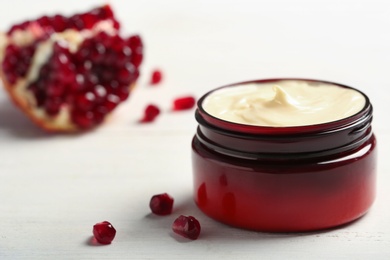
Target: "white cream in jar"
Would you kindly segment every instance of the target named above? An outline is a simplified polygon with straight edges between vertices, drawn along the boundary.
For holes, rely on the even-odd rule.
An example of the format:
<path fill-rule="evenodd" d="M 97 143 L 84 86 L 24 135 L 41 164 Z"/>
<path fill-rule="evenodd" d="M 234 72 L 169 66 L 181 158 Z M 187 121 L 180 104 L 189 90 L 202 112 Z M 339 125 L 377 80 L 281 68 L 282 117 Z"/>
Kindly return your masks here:
<path fill-rule="evenodd" d="M 281 127 L 313 125 L 335 121 L 354 115 L 363 109 L 366 101 L 363 95 L 359 92 L 353 89 L 341 87 L 330 83 L 320 82 L 314 82 L 302 80 L 281 80 L 281 81 L 266 83 L 256 83 L 246 84 L 222 88 L 210 93 L 202 103 L 203 109 L 209 114 L 217 118 L 227 121 L 242 124 L 262 126 Z"/>

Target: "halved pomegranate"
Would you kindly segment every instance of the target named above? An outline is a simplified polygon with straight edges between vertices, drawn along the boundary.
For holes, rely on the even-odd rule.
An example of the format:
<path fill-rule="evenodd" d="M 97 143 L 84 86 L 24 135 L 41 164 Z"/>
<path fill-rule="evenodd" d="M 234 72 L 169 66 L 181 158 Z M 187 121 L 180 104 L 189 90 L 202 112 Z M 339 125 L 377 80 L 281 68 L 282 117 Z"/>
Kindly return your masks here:
<path fill-rule="evenodd" d="M 67 17 L 61 15 L 47 16 L 12 26 L 8 32 L 0 37 L 0 76 L 7 91 L 15 103 L 38 125 L 47 130 L 65 132 L 89 129 L 99 125 L 112 110 L 123 101 L 127 99 L 139 75 L 139 69 L 143 56 L 143 45 L 141 39 L 138 35 L 124 38 L 119 35 L 120 25 L 108 4 L 88 12 Z"/>

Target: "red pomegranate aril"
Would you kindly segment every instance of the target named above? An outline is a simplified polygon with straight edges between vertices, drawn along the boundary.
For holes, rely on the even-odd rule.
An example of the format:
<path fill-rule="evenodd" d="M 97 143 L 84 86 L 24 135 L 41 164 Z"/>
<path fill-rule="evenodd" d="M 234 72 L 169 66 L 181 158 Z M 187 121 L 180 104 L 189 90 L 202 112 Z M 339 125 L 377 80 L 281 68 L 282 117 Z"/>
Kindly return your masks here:
<path fill-rule="evenodd" d="M 162 78 L 162 72 L 159 70 L 154 70 L 152 73 L 150 81 L 151 86 L 152 85 L 156 85 L 161 82 Z"/>
<path fill-rule="evenodd" d="M 195 98 L 191 96 L 184 96 L 186 97 L 181 97 L 174 100 L 173 103 L 173 109 L 176 110 L 185 110 L 190 109 L 194 107 L 196 102 Z"/>
<path fill-rule="evenodd" d="M 52 19 L 51 24 L 52 22 L 53 27 L 56 32 L 60 32 L 66 29 L 67 25 L 67 23 L 66 18 L 61 15 L 55 15 Z"/>
<path fill-rule="evenodd" d="M 89 128 L 93 126 L 95 122 L 94 121 L 94 116 L 93 112 L 89 111 L 83 112 L 85 111 L 74 111 L 72 114 L 72 121 L 77 124 L 80 128 Z"/>
<path fill-rule="evenodd" d="M 161 194 L 155 195 L 151 198 L 149 205 L 152 212 L 157 215 L 167 215 L 171 214 L 173 207 L 174 200 L 169 194 L 165 193 Z"/>
<path fill-rule="evenodd" d="M 112 37 L 111 42 L 111 49 L 115 51 L 117 53 L 119 53 L 123 51 L 123 47 L 124 48 L 126 43 L 117 35 L 116 35 Z"/>
<path fill-rule="evenodd" d="M 46 100 L 46 96 L 45 92 L 39 89 L 37 89 L 39 88 L 35 85 L 29 87 L 36 99 L 36 103 L 37 107 L 42 107 L 44 104 Z"/>
<path fill-rule="evenodd" d="M 130 37 L 127 40 L 127 42 L 132 50 L 135 50 L 140 47 L 142 48 L 142 41 L 140 37 L 138 36 L 140 35 L 134 35 Z"/>
<path fill-rule="evenodd" d="M 144 115 L 142 119 L 141 120 L 142 123 L 146 123 L 154 121 L 156 117 L 160 114 L 160 109 L 155 105 L 151 104 L 147 106 L 144 111 Z"/>
<path fill-rule="evenodd" d="M 130 92 L 128 91 L 130 91 L 129 87 L 119 87 L 118 89 L 113 91 L 113 94 L 117 95 L 120 100 L 122 101 L 126 100 L 129 96 Z"/>
<path fill-rule="evenodd" d="M 52 97 L 58 97 L 62 95 L 65 91 L 65 87 L 58 82 L 52 82 L 47 85 L 47 87 L 46 92 L 47 96 Z"/>
<path fill-rule="evenodd" d="M 107 110 L 107 112 L 111 112 L 120 102 L 120 101 L 119 97 L 115 95 L 109 94 L 106 99 L 103 105 Z"/>
<path fill-rule="evenodd" d="M 133 57 L 132 62 L 136 67 L 140 65 L 143 59 L 143 55 L 142 53 L 143 49 L 143 45 L 141 39 L 138 35 L 134 35 L 136 36 L 130 36 L 132 37 L 128 38 L 127 42 L 132 51 Z"/>
<path fill-rule="evenodd" d="M 112 225 L 111 223 L 107 221 L 102 221 L 104 222 L 96 223 L 93 227 L 93 234 L 95 238 L 99 243 L 104 244 L 110 244 L 113 240 L 114 239 L 116 234 L 116 230 Z"/>
<path fill-rule="evenodd" d="M 17 78 L 26 76 L 30 62 L 35 51 L 35 45 L 24 47 L 18 47 L 10 43 L 7 47 L 5 51 L 5 57 L 2 64 L 5 75 L 10 83 L 13 84 L 17 82 Z"/>
<path fill-rule="evenodd" d="M 42 16 L 41 18 L 37 19 L 38 24 L 43 27 L 45 27 L 50 26 L 51 22 L 50 18 L 47 16 Z"/>
<path fill-rule="evenodd" d="M 84 22 L 81 17 L 81 15 L 74 15 L 70 20 L 70 22 L 69 27 L 74 28 L 78 30 L 81 30 L 86 27 L 85 26 Z"/>
<path fill-rule="evenodd" d="M 199 237 L 201 229 L 200 223 L 199 222 L 196 218 L 192 216 L 187 216 L 181 215 L 173 222 L 172 227 L 173 232 L 174 232 L 186 238 L 190 239 L 195 240 Z"/>
<path fill-rule="evenodd" d="M 100 104 L 106 99 L 107 95 L 107 91 L 105 87 L 101 85 L 96 85 L 93 91 L 95 94 L 97 103 Z"/>
<path fill-rule="evenodd" d="M 124 67 L 125 68 L 123 68 L 119 70 L 118 79 L 120 83 L 125 83 L 130 81 L 131 79 L 132 73 L 128 70 L 130 69 L 128 69 Z"/>
<path fill-rule="evenodd" d="M 107 113 L 107 111 L 105 107 L 100 106 L 96 108 L 93 113 L 93 120 L 95 125 L 99 124 L 103 121 L 105 116 Z"/>
<path fill-rule="evenodd" d="M 141 63 L 143 59 L 143 55 L 142 54 L 134 53 L 133 57 L 132 62 L 135 66 L 139 66 Z"/>
<path fill-rule="evenodd" d="M 93 27 L 95 23 L 96 18 L 95 17 L 94 15 L 87 13 L 82 15 L 81 14 L 81 19 L 83 20 L 85 28 L 89 29 Z"/>
<path fill-rule="evenodd" d="M 91 110 L 94 104 L 95 96 L 95 94 L 91 92 L 86 92 L 88 93 L 84 93 L 78 96 L 77 96 L 75 101 L 78 108 L 83 111 L 87 111 Z"/>
<path fill-rule="evenodd" d="M 91 14 L 93 14 L 97 16 L 101 19 L 113 18 L 114 15 L 112 10 L 109 5 L 106 5 L 100 8 L 94 9 L 95 10 L 91 11 Z"/>
<path fill-rule="evenodd" d="M 60 99 L 47 99 L 44 105 L 44 107 L 47 113 L 51 116 L 57 115 L 58 114 L 60 110 L 61 104 L 62 103 Z"/>
<path fill-rule="evenodd" d="M 101 49 L 102 52 L 101 52 L 97 49 L 100 47 L 96 46 L 95 47 L 89 54 L 91 56 L 89 57 L 92 62 L 96 63 L 100 63 L 104 60 L 105 56 L 104 55 L 104 51 Z"/>

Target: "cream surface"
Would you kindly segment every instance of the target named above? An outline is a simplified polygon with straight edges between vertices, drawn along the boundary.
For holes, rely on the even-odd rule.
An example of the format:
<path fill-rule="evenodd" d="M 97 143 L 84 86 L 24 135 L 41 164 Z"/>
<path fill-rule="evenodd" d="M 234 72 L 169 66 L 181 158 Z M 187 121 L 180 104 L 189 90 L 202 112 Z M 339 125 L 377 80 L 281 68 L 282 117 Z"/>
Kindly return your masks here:
<path fill-rule="evenodd" d="M 357 91 L 332 84 L 317 82 L 312 82 L 301 80 L 283 80 L 270 83 L 248 84 L 224 88 L 214 91 L 202 101 L 202 106 L 206 112 L 215 117 L 231 122 L 250 125 L 279 127 L 300 126 L 318 124 L 339 120 L 353 115 L 359 112 L 364 106 L 366 101 L 363 95 Z"/>

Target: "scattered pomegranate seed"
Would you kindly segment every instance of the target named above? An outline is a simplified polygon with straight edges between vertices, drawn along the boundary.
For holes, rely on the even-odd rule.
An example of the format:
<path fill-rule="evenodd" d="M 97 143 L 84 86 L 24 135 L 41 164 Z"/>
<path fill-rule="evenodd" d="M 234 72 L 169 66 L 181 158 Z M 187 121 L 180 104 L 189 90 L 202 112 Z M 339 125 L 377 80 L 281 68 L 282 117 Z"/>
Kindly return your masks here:
<path fill-rule="evenodd" d="M 187 216 L 181 215 L 173 222 L 172 226 L 172 230 L 176 233 L 184 237 L 194 240 L 196 240 L 199 236 L 201 229 L 201 228 L 200 224 L 198 220 L 192 216 Z"/>
<path fill-rule="evenodd" d="M 195 98 L 191 96 L 184 96 L 186 97 L 181 97 L 174 100 L 173 105 L 173 109 L 176 110 L 185 110 L 193 108 L 196 102 Z"/>
<path fill-rule="evenodd" d="M 151 104 L 146 107 L 144 112 L 144 116 L 141 120 L 142 123 L 145 123 L 154 121 L 156 117 L 160 114 L 160 109 L 155 105 Z"/>
<path fill-rule="evenodd" d="M 159 70 L 154 70 L 152 73 L 150 83 L 152 85 L 156 85 L 161 82 L 162 78 L 162 72 Z"/>
<path fill-rule="evenodd" d="M 116 230 L 115 229 L 110 222 L 106 221 L 104 221 L 99 223 L 98 223 L 93 226 L 93 234 L 97 241 L 102 244 L 110 244 L 113 240 L 116 234 Z"/>
<path fill-rule="evenodd" d="M 161 194 L 155 195 L 151 198 L 149 206 L 152 212 L 157 215 L 167 215 L 171 214 L 173 206 L 174 200 L 169 194 L 165 193 Z"/>

